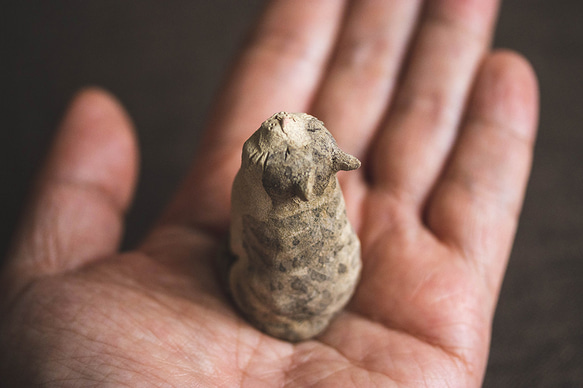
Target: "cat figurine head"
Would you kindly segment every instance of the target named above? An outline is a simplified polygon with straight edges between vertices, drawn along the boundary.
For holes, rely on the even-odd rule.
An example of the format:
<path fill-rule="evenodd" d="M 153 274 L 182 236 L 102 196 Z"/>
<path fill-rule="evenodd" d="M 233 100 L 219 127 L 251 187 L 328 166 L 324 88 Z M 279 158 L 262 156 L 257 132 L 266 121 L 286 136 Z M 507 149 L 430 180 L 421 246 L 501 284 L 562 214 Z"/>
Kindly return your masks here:
<path fill-rule="evenodd" d="M 319 119 L 305 113 L 296 113 L 278 112 L 264 122 L 261 126 L 245 144 L 243 159 L 262 165 L 261 181 L 265 190 L 273 201 L 297 198 L 303 201 L 308 201 L 323 194 L 332 180 L 335 184 L 335 174 L 341 170 L 349 171 L 360 167 L 360 162 L 357 158 L 346 153 L 339 148 L 335 140 Z"/>

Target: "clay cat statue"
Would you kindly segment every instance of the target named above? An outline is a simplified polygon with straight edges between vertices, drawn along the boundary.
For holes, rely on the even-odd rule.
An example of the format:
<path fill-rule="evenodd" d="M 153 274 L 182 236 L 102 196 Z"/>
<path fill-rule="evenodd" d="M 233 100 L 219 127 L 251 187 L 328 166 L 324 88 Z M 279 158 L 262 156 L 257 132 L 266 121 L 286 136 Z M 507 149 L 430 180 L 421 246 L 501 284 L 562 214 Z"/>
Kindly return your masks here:
<path fill-rule="evenodd" d="M 353 170 L 360 166 L 358 159 L 340 150 L 332 136 L 320 121 L 308 114 L 279 112 L 268 119 L 244 144 L 241 167 L 234 181 L 232 192 L 232 211 L 229 246 L 234 261 L 228 274 L 228 282 L 233 299 L 246 318 L 259 329 L 273 336 L 290 341 L 299 341 L 313 337 L 325 329 L 333 316 L 343 308 L 350 298 L 358 281 L 361 267 L 359 240 L 347 219 L 343 196 L 336 175 L 339 170 Z"/>

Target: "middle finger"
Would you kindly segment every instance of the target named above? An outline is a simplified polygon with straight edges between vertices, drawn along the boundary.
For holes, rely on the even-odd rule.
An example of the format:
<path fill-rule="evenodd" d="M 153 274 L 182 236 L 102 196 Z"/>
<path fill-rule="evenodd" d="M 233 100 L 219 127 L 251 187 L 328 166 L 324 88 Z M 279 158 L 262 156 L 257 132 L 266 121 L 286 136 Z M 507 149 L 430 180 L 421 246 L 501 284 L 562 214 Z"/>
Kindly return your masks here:
<path fill-rule="evenodd" d="M 420 21 L 416 38 L 412 45 L 407 67 L 386 123 L 374 145 L 370 168 L 370 178 L 376 187 L 416 206 L 421 206 L 424 200 L 440 173 L 456 138 L 457 130 L 476 71 L 490 43 L 498 0 L 432 0 L 426 2 L 424 11 Z"/>
<path fill-rule="evenodd" d="M 329 71 L 322 84 L 313 106 L 313 111 L 316 116 L 324 121 L 343 149 L 357 157 L 362 158 L 389 102 L 407 46 L 414 29 L 417 15 L 421 0 L 400 0 L 392 1 L 365 0 L 351 2 Z"/>

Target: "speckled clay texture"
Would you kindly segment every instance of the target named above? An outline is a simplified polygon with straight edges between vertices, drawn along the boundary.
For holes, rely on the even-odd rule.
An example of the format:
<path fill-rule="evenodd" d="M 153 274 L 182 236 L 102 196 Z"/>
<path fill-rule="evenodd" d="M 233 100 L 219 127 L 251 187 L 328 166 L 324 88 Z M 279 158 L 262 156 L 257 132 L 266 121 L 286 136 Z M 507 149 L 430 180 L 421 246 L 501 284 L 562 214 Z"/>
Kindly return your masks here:
<path fill-rule="evenodd" d="M 228 275 L 231 294 L 239 309 L 253 325 L 272 336 L 291 341 L 305 340 L 317 335 L 325 329 L 334 315 L 342 309 L 351 297 L 359 277 L 361 266 L 359 240 L 347 219 L 344 200 L 336 175 L 339 170 L 353 170 L 360 166 L 358 159 L 340 150 L 332 136 L 320 121 L 308 114 L 279 112 L 268 119 L 244 144 L 241 167 L 235 179 L 232 192 L 232 214 L 229 247 L 234 260 Z"/>

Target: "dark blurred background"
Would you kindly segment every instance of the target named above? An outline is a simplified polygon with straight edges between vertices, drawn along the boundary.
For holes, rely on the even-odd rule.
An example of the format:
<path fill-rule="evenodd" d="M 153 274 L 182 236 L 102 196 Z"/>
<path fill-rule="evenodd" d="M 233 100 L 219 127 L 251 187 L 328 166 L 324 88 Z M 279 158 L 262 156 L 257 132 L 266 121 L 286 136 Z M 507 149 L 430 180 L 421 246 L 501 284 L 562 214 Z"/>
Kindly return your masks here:
<path fill-rule="evenodd" d="M 55 1 L 35 0 L 3 4 L 0 19 L 0 76 L 2 80 L 0 112 L 0 176 L 2 180 L 0 215 L 0 251 L 6 250 L 32 176 L 39 165 L 67 103 L 76 90 L 86 85 L 100 85 L 112 91 L 126 106 L 137 127 L 142 153 L 142 167 L 137 197 L 129 216 L 125 247 L 134 244 L 158 213 L 189 166 L 212 99 L 229 64 L 262 5 L 264 0 L 165 1 L 147 0 Z M 485 387 L 583 387 L 583 131 L 579 128 L 583 120 L 583 2 L 579 0 L 507 0 L 502 6 L 495 46 L 517 49 L 533 62 L 541 83 L 541 119 L 533 172 L 517 237 L 495 318 L 490 360 L 485 382 Z"/>

